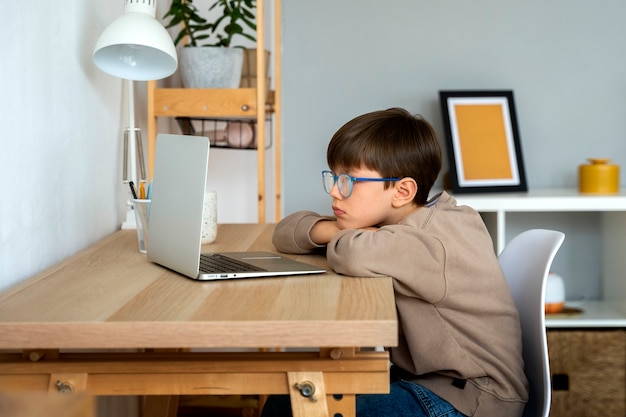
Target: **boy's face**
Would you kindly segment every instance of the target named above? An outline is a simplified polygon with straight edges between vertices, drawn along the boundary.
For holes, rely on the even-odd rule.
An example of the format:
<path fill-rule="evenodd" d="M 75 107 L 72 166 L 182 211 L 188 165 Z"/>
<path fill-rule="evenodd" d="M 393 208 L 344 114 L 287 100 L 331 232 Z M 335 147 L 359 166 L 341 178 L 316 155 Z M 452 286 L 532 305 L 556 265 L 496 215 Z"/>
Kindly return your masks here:
<path fill-rule="evenodd" d="M 352 193 L 348 198 L 341 196 L 336 183 L 329 194 L 332 198 L 332 209 L 340 229 L 356 229 L 383 225 L 395 222 L 392 218 L 392 198 L 395 191 L 394 187 L 385 189 L 385 182 L 363 181 L 357 181 L 353 183 Z M 361 168 L 347 171 L 339 169 L 334 174 L 347 174 L 353 177 L 376 178 L 382 177 L 377 171 Z"/>

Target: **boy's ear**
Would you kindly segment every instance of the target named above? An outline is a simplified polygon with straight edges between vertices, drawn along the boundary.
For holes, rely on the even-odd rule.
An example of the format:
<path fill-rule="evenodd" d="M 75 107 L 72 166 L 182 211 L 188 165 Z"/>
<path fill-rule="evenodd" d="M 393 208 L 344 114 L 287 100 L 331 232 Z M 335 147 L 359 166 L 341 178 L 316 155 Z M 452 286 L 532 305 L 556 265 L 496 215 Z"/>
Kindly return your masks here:
<path fill-rule="evenodd" d="M 407 204 L 411 204 L 416 194 L 418 189 L 416 181 L 412 178 L 408 177 L 404 177 L 396 182 L 394 186 L 396 191 L 393 196 L 392 205 L 395 207 L 401 207 Z"/>

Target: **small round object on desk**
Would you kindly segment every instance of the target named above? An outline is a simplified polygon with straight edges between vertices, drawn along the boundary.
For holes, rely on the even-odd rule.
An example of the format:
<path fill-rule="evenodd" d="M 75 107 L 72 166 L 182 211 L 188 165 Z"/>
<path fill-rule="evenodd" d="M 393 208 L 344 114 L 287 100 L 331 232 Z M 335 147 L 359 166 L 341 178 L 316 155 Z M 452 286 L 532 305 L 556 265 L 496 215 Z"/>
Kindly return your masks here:
<path fill-rule="evenodd" d="M 588 158 L 589 164 L 579 166 L 579 192 L 584 193 L 609 194 L 617 193 L 619 190 L 619 166 L 607 164 L 611 160 L 607 158 Z"/>

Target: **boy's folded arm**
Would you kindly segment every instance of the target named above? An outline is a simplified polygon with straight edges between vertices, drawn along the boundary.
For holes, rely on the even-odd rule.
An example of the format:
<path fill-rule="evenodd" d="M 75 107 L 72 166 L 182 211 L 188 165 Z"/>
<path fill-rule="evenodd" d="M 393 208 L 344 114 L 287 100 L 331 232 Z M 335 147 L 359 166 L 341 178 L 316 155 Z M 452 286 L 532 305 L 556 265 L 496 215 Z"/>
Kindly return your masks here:
<path fill-rule="evenodd" d="M 278 223 L 273 233 L 272 242 L 278 251 L 285 253 L 289 253 L 300 254 L 309 253 L 318 248 L 326 246 L 324 244 L 319 244 L 313 241 L 310 235 L 312 227 L 320 221 L 335 220 L 331 217 L 323 216 L 311 211 L 301 211 L 292 214 L 286 217 Z"/>
<path fill-rule="evenodd" d="M 309 234 L 311 241 L 319 245 L 327 245 L 330 241 L 340 230 L 335 219 L 321 219 L 313 225 L 310 230 Z"/>

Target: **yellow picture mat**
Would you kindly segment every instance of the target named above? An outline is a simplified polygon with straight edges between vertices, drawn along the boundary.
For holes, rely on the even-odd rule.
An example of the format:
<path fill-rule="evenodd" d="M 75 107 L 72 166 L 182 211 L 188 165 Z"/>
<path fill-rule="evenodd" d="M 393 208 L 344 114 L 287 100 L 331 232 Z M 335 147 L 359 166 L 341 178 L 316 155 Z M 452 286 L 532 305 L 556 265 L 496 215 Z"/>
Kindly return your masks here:
<path fill-rule="evenodd" d="M 504 118 L 503 106 L 499 104 L 455 104 L 454 109 L 456 115 L 458 139 L 463 170 L 465 180 L 514 179 L 514 174 L 510 159 L 512 152 L 507 135 L 506 122 Z"/>

